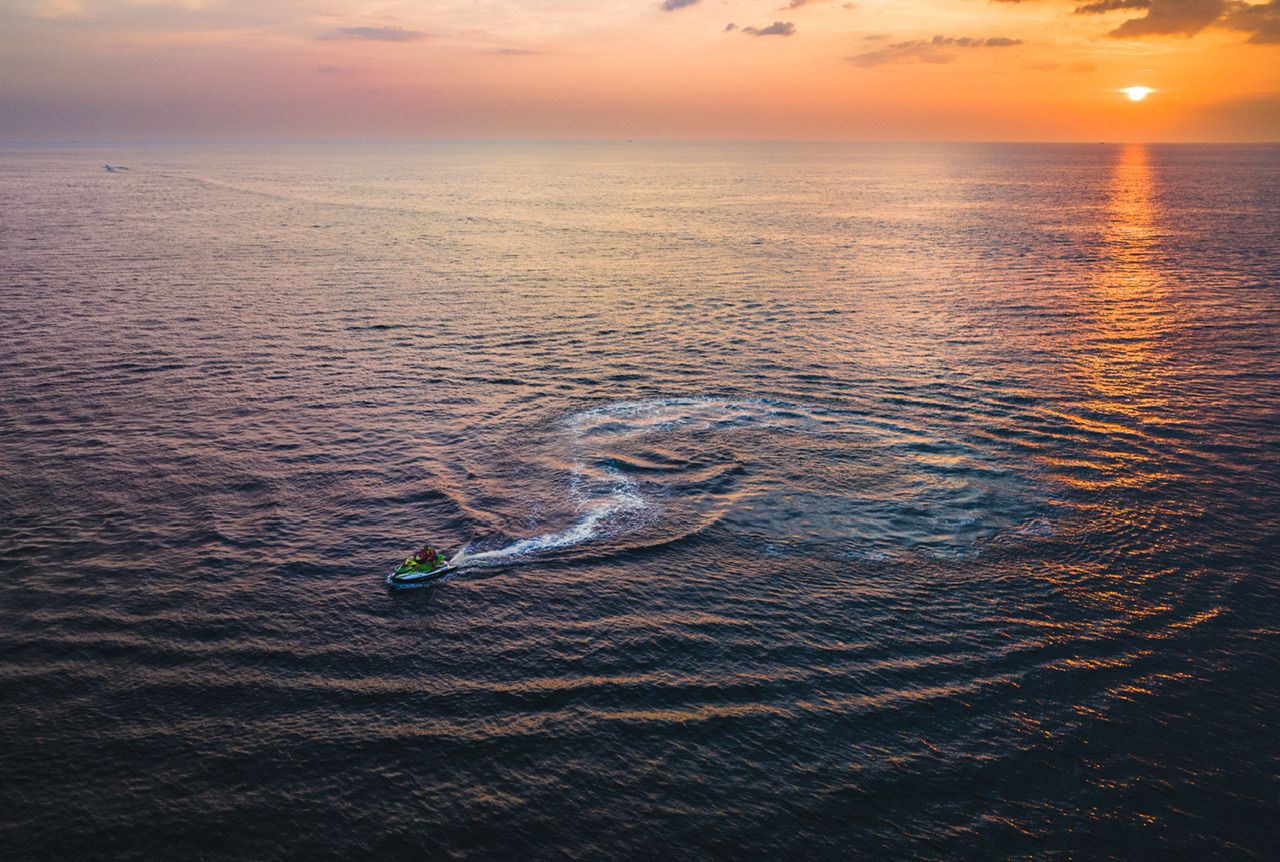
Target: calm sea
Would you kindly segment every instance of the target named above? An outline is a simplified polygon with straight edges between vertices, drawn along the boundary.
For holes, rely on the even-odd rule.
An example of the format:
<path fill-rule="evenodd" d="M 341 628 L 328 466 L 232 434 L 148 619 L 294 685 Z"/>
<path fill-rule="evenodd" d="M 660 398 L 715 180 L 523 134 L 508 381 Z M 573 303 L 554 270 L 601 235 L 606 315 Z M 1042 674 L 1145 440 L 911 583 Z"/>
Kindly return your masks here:
<path fill-rule="evenodd" d="M 533 144 L 503 145 L 11 148 L 0 151 L 0 836 L 7 859 L 1003 859 L 1267 858 L 1277 839 L 1280 745 L 1280 149 L 1273 147 Z M 388 593 L 383 575 L 426 540 L 463 554 L 461 571 L 434 588 Z"/>

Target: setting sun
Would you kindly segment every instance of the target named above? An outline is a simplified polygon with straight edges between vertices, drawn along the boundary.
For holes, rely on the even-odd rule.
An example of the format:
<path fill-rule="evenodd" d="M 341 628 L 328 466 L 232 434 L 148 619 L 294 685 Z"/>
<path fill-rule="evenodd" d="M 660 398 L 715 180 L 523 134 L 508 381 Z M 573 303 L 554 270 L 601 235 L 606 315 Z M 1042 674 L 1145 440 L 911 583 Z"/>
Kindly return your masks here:
<path fill-rule="evenodd" d="M 1152 88 L 1141 86 L 1133 86 L 1124 88 L 1119 91 L 1125 93 L 1130 100 L 1136 102 L 1143 101 L 1149 95 L 1156 91 Z"/>

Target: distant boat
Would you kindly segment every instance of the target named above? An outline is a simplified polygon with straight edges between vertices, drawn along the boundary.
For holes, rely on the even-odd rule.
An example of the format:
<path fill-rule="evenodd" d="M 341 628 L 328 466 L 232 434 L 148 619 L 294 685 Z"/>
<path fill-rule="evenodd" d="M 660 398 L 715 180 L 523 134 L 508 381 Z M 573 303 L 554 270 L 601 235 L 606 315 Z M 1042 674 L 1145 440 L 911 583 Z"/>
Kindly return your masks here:
<path fill-rule="evenodd" d="M 118 172 L 129 171 L 128 167 L 107 163 L 104 166 L 104 171 L 109 172 Z"/>

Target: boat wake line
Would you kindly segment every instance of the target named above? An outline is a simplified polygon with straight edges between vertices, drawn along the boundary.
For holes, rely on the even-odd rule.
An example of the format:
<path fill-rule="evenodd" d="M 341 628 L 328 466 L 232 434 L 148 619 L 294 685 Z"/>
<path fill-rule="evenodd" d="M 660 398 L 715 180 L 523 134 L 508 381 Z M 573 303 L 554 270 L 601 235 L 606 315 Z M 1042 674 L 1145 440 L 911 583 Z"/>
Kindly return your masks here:
<path fill-rule="evenodd" d="M 519 540 L 502 548 L 472 552 L 465 547 L 448 562 L 455 566 L 487 566 L 508 564 L 539 553 L 578 546 L 590 541 L 611 530 L 613 523 L 626 515 L 645 511 L 652 504 L 633 489 L 635 484 L 620 476 L 617 483 L 617 489 L 608 499 L 583 501 L 585 512 L 578 522 L 563 530 Z"/>
<path fill-rule="evenodd" d="M 660 521 L 673 496 L 681 498 L 682 508 L 688 508 L 690 485 L 707 480 L 706 471 L 663 455 L 656 458 L 649 444 L 678 432 L 700 432 L 760 425 L 777 419 L 787 408 L 761 400 L 726 400 L 710 398 L 667 398 L 609 404 L 572 415 L 564 423 L 573 460 L 569 489 L 579 519 L 564 529 L 518 540 L 498 549 L 475 550 L 468 545 L 450 560 L 450 565 L 469 567 L 511 565 L 541 554 L 575 548 L 605 538 L 633 534 Z"/>

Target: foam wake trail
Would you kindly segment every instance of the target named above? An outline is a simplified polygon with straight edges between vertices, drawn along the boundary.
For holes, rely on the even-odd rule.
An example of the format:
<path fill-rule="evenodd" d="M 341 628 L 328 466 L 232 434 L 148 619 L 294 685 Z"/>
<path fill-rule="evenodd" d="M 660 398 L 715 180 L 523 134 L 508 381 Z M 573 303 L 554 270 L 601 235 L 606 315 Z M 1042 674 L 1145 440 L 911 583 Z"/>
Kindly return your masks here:
<path fill-rule="evenodd" d="M 458 566 L 502 566 L 540 553 L 570 548 L 613 535 L 633 531 L 651 520 L 659 506 L 657 496 L 645 495 L 638 483 L 616 467 L 617 448 L 680 431 L 730 429 L 750 426 L 812 431 L 824 421 L 811 414 L 801 414 L 793 406 L 752 399 L 735 401 L 697 397 L 656 399 L 608 404 L 575 414 L 564 422 L 575 462 L 568 486 L 582 516 L 566 529 L 516 541 L 504 547 L 473 552 L 464 547 L 449 563 Z"/>
<path fill-rule="evenodd" d="M 566 529 L 520 540 L 501 548 L 474 552 L 465 547 L 449 561 L 451 565 L 463 566 L 508 564 L 538 553 L 572 547 L 618 531 L 623 516 L 644 511 L 650 507 L 650 503 L 640 494 L 634 482 L 614 471 L 615 482 L 610 494 L 602 498 L 597 497 L 582 503 L 580 507 L 584 512 L 582 518 Z M 580 465 L 575 471 L 573 486 L 579 485 L 583 469 Z"/>

